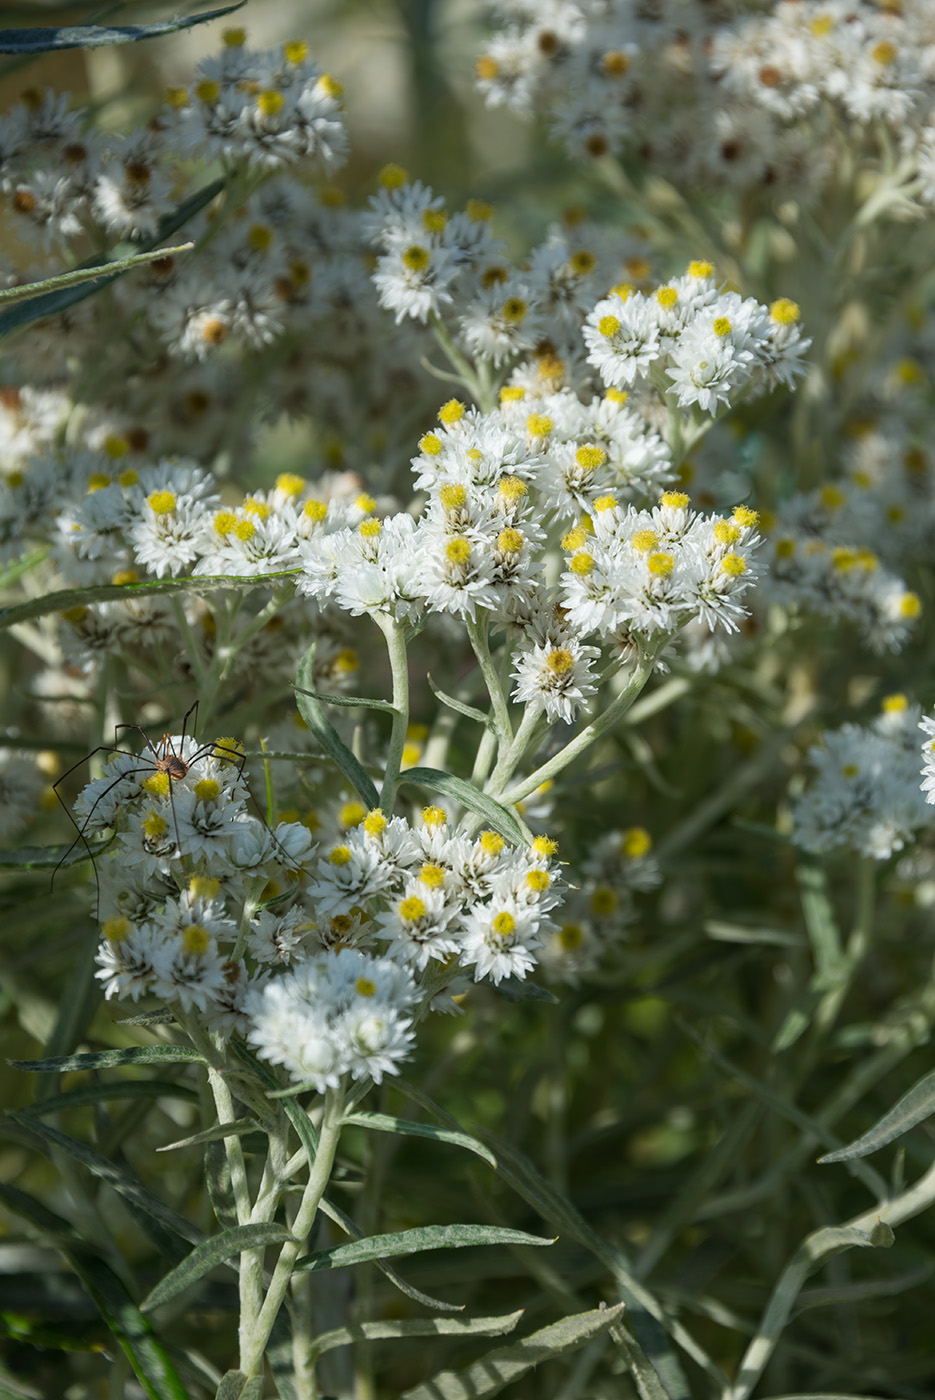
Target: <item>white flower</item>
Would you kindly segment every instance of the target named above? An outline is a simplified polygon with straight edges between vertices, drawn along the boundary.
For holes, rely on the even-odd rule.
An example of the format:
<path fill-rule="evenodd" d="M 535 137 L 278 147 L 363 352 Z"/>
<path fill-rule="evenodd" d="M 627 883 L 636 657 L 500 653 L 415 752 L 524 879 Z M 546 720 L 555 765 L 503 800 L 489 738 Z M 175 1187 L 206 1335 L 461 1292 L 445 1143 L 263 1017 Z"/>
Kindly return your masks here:
<path fill-rule="evenodd" d="M 587 318 L 582 333 L 589 352 L 588 363 L 596 367 L 606 385 L 619 389 L 634 384 L 662 354 L 658 321 L 651 307 L 641 293 L 634 293 L 625 300 L 622 296 L 614 295 L 599 301 Z"/>
<path fill-rule="evenodd" d="M 572 635 L 558 644 L 535 645 L 520 651 L 517 656 L 513 677 L 517 683 L 512 693 L 517 702 L 534 704 L 545 711 L 547 718 L 552 721 L 572 722 L 580 705 L 597 690 L 593 673 L 593 663 L 600 655 L 599 648 L 583 645 Z"/>
<path fill-rule="evenodd" d="M 511 897 L 499 899 L 493 898 L 489 904 L 475 905 L 464 918 L 463 962 L 474 967 L 475 982 L 488 977 L 497 985 L 504 978 L 513 976 L 523 979 L 536 963 L 534 953 L 542 944 L 540 929 L 543 921 L 534 907 L 521 904 Z"/>

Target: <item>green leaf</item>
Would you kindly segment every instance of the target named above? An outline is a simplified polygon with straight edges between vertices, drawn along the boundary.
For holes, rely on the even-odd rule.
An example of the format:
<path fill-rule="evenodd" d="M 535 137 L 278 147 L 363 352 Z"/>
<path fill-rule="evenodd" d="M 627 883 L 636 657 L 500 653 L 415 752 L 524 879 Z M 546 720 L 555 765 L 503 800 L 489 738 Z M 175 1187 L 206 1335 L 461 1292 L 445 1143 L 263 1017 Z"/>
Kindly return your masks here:
<path fill-rule="evenodd" d="M 549 1224 L 576 1239 L 599 1259 L 612 1275 L 626 1304 L 631 1328 L 672 1397 L 689 1397 L 691 1392 L 677 1357 L 667 1342 L 666 1331 L 720 1388 L 727 1390 L 728 1382 L 722 1372 L 679 1322 L 668 1317 L 657 1298 L 634 1274 L 626 1257 L 620 1249 L 594 1230 L 571 1202 L 542 1176 L 530 1160 L 511 1143 L 486 1130 L 481 1135 L 492 1147 L 497 1157 L 499 1173 Z"/>
<path fill-rule="evenodd" d="M 378 1258 L 373 1260 L 376 1267 L 401 1293 L 423 1306 L 445 1312 L 462 1312 L 465 1304 L 453 1304 L 436 1298 L 423 1292 L 406 1281 L 384 1260 Z M 322 1198 L 320 1208 L 325 1215 L 356 1240 L 363 1240 L 363 1234 L 347 1215 L 326 1198 Z"/>
<path fill-rule="evenodd" d="M 128 1359 L 140 1383 L 151 1400 L 191 1400 L 150 1324 L 127 1293 L 123 1283 L 102 1259 L 99 1252 L 78 1239 L 67 1222 L 49 1211 L 41 1203 L 17 1188 L 0 1185 L 0 1198 L 7 1207 L 27 1220 L 49 1239 L 72 1266 Z"/>
<path fill-rule="evenodd" d="M 133 1211 L 138 1224 L 167 1256 L 177 1260 L 180 1253 L 176 1237 L 198 1244 L 205 1237 L 201 1230 L 176 1212 L 146 1187 L 126 1167 L 120 1167 L 77 1140 L 25 1113 L 11 1111 L 5 1117 L 48 1144 L 69 1154 L 123 1197 Z"/>
<path fill-rule="evenodd" d="M 423 767 L 416 767 L 405 770 L 400 776 L 400 784 L 407 783 L 430 789 L 449 797 L 483 818 L 489 825 L 514 844 L 525 847 L 527 843 L 523 832 L 514 814 L 493 798 L 482 792 L 471 783 L 440 770 Z"/>
<path fill-rule="evenodd" d="M 41 1060 L 9 1060 L 8 1065 L 22 1071 L 59 1074 L 72 1071 L 95 1070 L 110 1068 L 121 1068 L 138 1065 L 177 1063 L 202 1063 L 202 1056 L 191 1047 L 170 1045 L 131 1047 L 94 1052 L 82 1052 L 66 1056 L 52 1057 Z"/>
<path fill-rule="evenodd" d="M 140 595 L 152 596 L 187 592 L 202 595 L 220 589 L 245 587 L 252 588 L 265 586 L 272 580 L 293 577 L 298 571 L 293 569 L 270 574 L 241 576 L 204 576 L 160 579 L 138 583 L 97 585 L 58 591 L 0 610 L 0 629 L 71 608 Z M 4 317 L 0 315 L 0 334 L 2 334 Z"/>
<path fill-rule="evenodd" d="M 39 1116 L 52 1112 L 59 1112 L 95 1103 L 129 1099 L 155 1099 L 167 1097 L 198 1103 L 199 1095 L 192 1088 L 167 1081 L 141 1079 L 92 1084 L 46 1097 L 40 1102 L 23 1111 L 28 1116 Z"/>
<path fill-rule="evenodd" d="M 538 984 L 522 978 L 506 978 L 498 984 L 491 984 L 493 992 L 509 1002 L 516 1003 L 527 1001 L 539 1001 L 559 1005 L 559 998 L 546 988 Z"/>
<path fill-rule="evenodd" d="M 329 1350 L 363 1341 L 390 1340 L 401 1338 L 428 1336 L 452 1336 L 458 1338 L 474 1336 L 500 1336 L 512 1331 L 524 1313 L 524 1308 L 502 1316 L 471 1318 L 419 1318 L 363 1322 L 319 1335 L 312 1343 L 312 1356 L 316 1357 Z"/>
<path fill-rule="evenodd" d="M 353 1265 L 383 1258 L 395 1257 L 435 1249 L 460 1248 L 478 1245 L 506 1244 L 548 1246 L 555 1241 L 504 1227 L 468 1224 L 420 1227 L 399 1232 L 372 1236 L 305 1256 L 296 1262 L 296 1270 L 310 1272 Z"/>
<path fill-rule="evenodd" d="M 28 299 L 50 291 L 81 284 L 166 257 L 191 250 L 196 246 L 192 241 L 181 245 L 131 255 L 125 258 L 102 262 L 97 266 L 81 266 L 35 283 L 20 284 L 0 290 L 0 302 Z"/>
<path fill-rule="evenodd" d="M 829 1164 L 866 1156 L 893 1141 L 935 1113 L 935 1070 L 922 1077 L 870 1130 L 850 1144 L 818 1158 L 819 1164 Z"/>
<path fill-rule="evenodd" d="M 315 735 L 322 748 L 334 762 L 351 785 L 371 809 L 379 806 L 379 795 L 373 783 L 354 754 L 347 747 L 325 716 L 321 704 L 315 697 L 311 687 L 313 674 L 315 643 L 305 653 L 299 665 L 295 688 L 297 706 L 303 719 Z"/>
<path fill-rule="evenodd" d="M 672 1400 L 670 1393 L 663 1384 L 658 1373 L 643 1351 L 639 1344 L 621 1321 L 617 1326 L 616 1339 L 618 1348 L 621 1352 L 641 1400 Z"/>
<path fill-rule="evenodd" d="M 146 1312 L 174 1299 L 227 1260 L 245 1251 L 264 1247 L 271 1244 L 281 1244 L 293 1238 L 285 1226 L 272 1222 L 259 1222 L 235 1227 L 202 1241 L 174 1268 L 160 1280 L 140 1305 L 142 1311 Z"/>
<path fill-rule="evenodd" d="M 854 1226 L 831 1226 L 821 1228 L 807 1236 L 795 1253 L 774 1288 L 759 1325 L 759 1329 L 750 1342 L 737 1368 L 731 1392 L 732 1400 L 745 1400 L 755 1388 L 784 1332 L 794 1305 L 807 1277 L 830 1256 L 852 1247 L 869 1248 L 875 1244 L 869 1232 Z"/>
<path fill-rule="evenodd" d="M 461 1147 L 479 1156 L 495 1169 L 498 1165 L 492 1152 L 477 1139 L 465 1133 L 384 1114 L 368 1112 L 356 1112 L 347 1115 L 343 1121 L 348 1125 L 360 1126 L 372 1130 L 426 1138 Z"/>
<path fill-rule="evenodd" d="M 145 25 L 111 27 L 99 25 L 37 27 L 0 30 L 0 55 L 24 55 L 79 48 L 90 48 L 129 43 L 173 33 L 225 16 L 240 8 L 246 0 L 239 0 L 233 4 L 186 18 L 178 17 Z"/>
<path fill-rule="evenodd" d="M 44 293 L 0 313 L 0 338 L 33 322 L 59 313 L 95 294 L 111 282 L 124 275 L 125 271 L 112 271 L 109 267 L 107 277 L 94 282 Z M 143 241 L 139 248 L 143 253 L 153 250 L 162 244 L 220 193 L 226 187 L 226 180 L 219 179 L 197 191 L 161 220 L 155 236 Z M 107 262 L 106 253 L 87 260 L 81 268 L 102 268 Z"/>
<path fill-rule="evenodd" d="M 229 1160 L 223 1145 L 219 1140 L 207 1143 L 205 1155 L 205 1180 L 212 1209 L 219 1224 L 224 1229 L 235 1228 L 239 1222 Z"/>
<path fill-rule="evenodd" d="M 445 1371 L 438 1373 L 427 1382 L 406 1391 L 399 1400 L 476 1400 L 497 1394 L 541 1362 L 575 1351 L 608 1330 L 620 1317 L 625 1304 L 620 1303 L 611 1307 L 569 1316 L 518 1341 L 492 1351 L 462 1372 Z"/>
<path fill-rule="evenodd" d="M 216 1392 L 215 1400 L 261 1400 L 263 1385 L 263 1377 L 258 1375 L 248 1379 L 241 1371 L 229 1371 L 223 1377 Z"/>
<path fill-rule="evenodd" d="M 382 711 L 393 715 L 397 713 L 393 705 L 389 701 L 365 697 L 354 697 L 339 695 L 334 695 L 306 690 L 299 692 L 297 687 L 293 687 L 297 693 L 301 693 L 321 703 L 352 708 L 368 708 Z"/>
<path fill-rule="evenodd" d="M 433 680 L 431 674 L 427 673 L 426 680 L 432 692 L 445 706 L 469 719 L 488 727 L 490 722 L 489 716 L 480 710 L 447 694 Z"/>
<path fill-rule="evenodd" d="M 95 858 L 107 850 L 114 838 L 109 838 L 92 845 L 89 851 L 80 844 L 58 845 L 43 847 L 24 847 L 0 850 L 0 868 L 15 868 L 29 870 L 54 870 L 74 865 L 86 860 Z"/>
<path fill-rule="evenodd" d="M 260 1125 L 252 1118 L 243 1118 L 228 1122 L 220 1123 L 187 1137 L 157 1148 L 156 1152 L 167 1152 L 202 1144 L 218 1141 L 231 1136 L 242 1136 L 256 1131 Z"/>

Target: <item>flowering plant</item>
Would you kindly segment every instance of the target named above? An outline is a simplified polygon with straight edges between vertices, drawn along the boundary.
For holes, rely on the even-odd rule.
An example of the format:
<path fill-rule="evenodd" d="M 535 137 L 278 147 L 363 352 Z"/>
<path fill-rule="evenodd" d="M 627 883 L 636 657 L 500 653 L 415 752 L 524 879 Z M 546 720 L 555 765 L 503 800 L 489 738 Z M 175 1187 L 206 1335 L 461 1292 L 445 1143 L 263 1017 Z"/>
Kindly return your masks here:
<path fill-rule="evenodd" d="M 240 26 L 121 131 L 103 109 L 34 85 L 0 119 L 0 200 L 15 250 L 1 272 L 0 537 L 11 696 L 0 766 L 11 947 L 11 1176 L 0 1203 L 65 1261 L 41 1326 L 19 1321 L 10 1393 L 293 1400 L 542 1393 L 680 1400 L 891 1389 L 905 1361 L 854 1366 L 850 1313 L 830 1346 L 793 1318 L 807 1274 L 821 1265 L 839 1307 L 910 1289 L 917 1243 L 896 1248 L 907 1268 L 825 1266 L 841 1250 L 894 1244 L 894 1229 L 935 1200 L 931 1165 L 908 1188 L 862 1162 L 935 1110 L 935 1076 L 919 1073 L 935 1010 L 926 952 L 934 854 L 935 763 L 925 638 L 935 528 L 928 227 L 935 183 L 935 30 L 925 4 L 731 4 L 712 10 L 562 0 L 506 4 L 475 65 L 487 104 L 539 117 L 565 150 L 556 183 L 588 197 L 517 250 L 504 215 L 470 189 L 445 197 L 395 163 L 355 174 L 341 83 L 314 62 L 306 38 L 255 47 Z M 152 26 L 0 32 L 5 52 L 125 44 L 216 19 L 224 10 Z M 39 960 L 63 1007 L 51 1020 L 16 971 Z M 107 1363 L 67 1282 L 74 1273 L 109 1331 Z M 814 1148 L 852 1167 L 832 1204 Z M 45 1337 L 59 1352 L 46 1377 L 23 1359 Z M 474 1247 L 467 1266 L 447 1276 L 433 1251 Z M 82 1339 L 74 1365 L 61 1345 L 65 1317 Z M 900 1350 L 874 1314 L 874 1346 Z"/>

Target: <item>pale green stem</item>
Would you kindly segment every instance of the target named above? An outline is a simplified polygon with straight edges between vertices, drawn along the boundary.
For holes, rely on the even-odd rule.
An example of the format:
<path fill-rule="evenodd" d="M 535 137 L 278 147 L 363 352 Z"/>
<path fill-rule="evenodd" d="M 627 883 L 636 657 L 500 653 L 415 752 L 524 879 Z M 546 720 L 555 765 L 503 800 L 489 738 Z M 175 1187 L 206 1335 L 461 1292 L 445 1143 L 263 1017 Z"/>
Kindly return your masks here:
<path fill-rule="evenodd" d="M 513 740 L 513 732 L 507 700 L 497 669 L 493 662 L 489 647 L 489 621 L 485 615 L 475 621 L 468 620 L 467 625 L 468 636 L 483 676 L 490 698 L 500 758 L 504 756 Z"/>
<path fill-rule="evenodd" d="M 340 1136 L 343 1107 L 343 1091 L 329 1089 L 326 1093 L 317 1151 L 303 1196 L 292 1227 L 293 1239 L 283 1245 L 260 1311 L 242 1340 L 240 1369 L 248 1378 L 261 1373 L 264 1353 L 275 1322 L 288 1290 L 294 1266 L 304 1248 L 330 1177 Z"/>
<path fill-rule="evenodd" d="M 515 804 L 531 794 L 543 783 L 554 778 L 614 726 L 636 700 L 652 673 L 659 655 L 669 638 L 667 637 L 653 645 L 647 655 L 636 664 L 624 689 L 604 712 L 584 728 L 560 751 L 526 778 L 507 791 L 495 790 L 491 794 L 507 805 Z"/>
<path fill-rule="evenodd" d="M 206 677 L 206 671 L 187 618 L 185 614 L 182 600 L 179 596 L 171 595 L 171 607 L 200 691 L 204 685 Z"/>
<path fill-rule="evenodd" d="M 501 793 L 534 740 L 543 712 L 540 704 L 528 703 L 525 708 L 521 721 L 514 738 L 508 749 L 501 754 L 493 773 L 485 787 L 486 791 L 496 796 Z"/>
<path fill-rule="evenodd" d="M 488 728 L 484 730 L 479 744 L 471 777 L 471 782 L 476 786 L 482 787 L 489 773 L 497 744 L 496 736 L 492 729 Z"/>
<path fill-rule="evenodd" d="M 311 1325 L 312 1293 L 311 1289 L 312 1279 L 308 1273 L 300 1273 L 291 1278 L 292 1306 L 290 1310 L 293 1359 L 293 1378 L 296 1400 L 318 1400 L 319 1393 L 315 1377 L 315 1363 L 313 1349 L 315 1335 Z"/>
<path fill-rule="evenodd" d="M 483 413 L 492 413 L 497 406 L 497 381 L 494 375 L 491 363 L 486 358 L 482 358 L 478 361 L 477 368 L 478 403 Z"/>
<path fill-rule="evenodd" d="M 446 708 L 440 708 L 424 750 L 423 762 L 427 767 L 445 768 L 447 764 L 447 757 L 451 739 L 457 724 L 459 716 L 456 711 Z"/>
<path fill-rule="evenodd" d="M 484 397 L 484 390 L 475 367 L 461 352 L 455 344 L 447 328 L 437 314 L 433 317 L 432 324 L 436 340 L 448 360 L 459 375 L 465 388 L 480 405 Z"/>
<path fill-rule="evenodd" d="M 395 799 L 409 723 L 409 689 L 408 660 L 404 627 L 399 624 L 388 613 L 373 613 L 373 619 L 380 628 L 386 640 L 393 685 L 392 701 L 393 711 L 392 726 L 381 793 L 381 806 L 387 818 L 391 814 Z"/>
<path fill-rule="evenodd" d="M 223 1060 L 212 1038 L 197 1024 L 195 1017 L 179 1012 L 179 1018 L 194 1047 L 202 1054 L 207 1064 L 208 1079 L 220 1123 L 233 1122 L 237 1117 L 230 1089 L 223 1073 Z M 263 1251 L 254 1249 L 241 1252 L 239 1276 L 240 1338 L 243 1345 L 245 1327 L 255 1318 L 262 1304 Z M 252 1205 L 243 1150 L 239 1137 L 232 1135 L 223 1139 L 237 1216 L 238 1224 L 246 1224 L 252 1217 Z"/>

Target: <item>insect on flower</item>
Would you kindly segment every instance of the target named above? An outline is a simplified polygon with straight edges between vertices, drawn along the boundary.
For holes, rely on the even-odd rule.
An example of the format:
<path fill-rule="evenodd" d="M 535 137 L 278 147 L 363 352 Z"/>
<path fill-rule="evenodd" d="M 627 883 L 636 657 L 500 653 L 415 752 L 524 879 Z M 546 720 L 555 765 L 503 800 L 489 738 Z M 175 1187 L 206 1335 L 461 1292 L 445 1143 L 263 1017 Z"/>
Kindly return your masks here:
<path fill-rule="evenodd" d="M 61 776 L 52 787 L 78 833 L 52 873 L 52 881 L 77 844 L 83 843 L 94 866 L 98 907 L 100 903 L 100 878 L 87 834 L 118 829 L 137 843 L 141 853 L 166 870 L 173 862 L 188 872 L 230 833 L 250 796 L 242 777 L 246 757 L 242 745 L 229 738 L 198 744 L 192 733 L 197 725 L 198 700 L 185 713 L 180 735 L 165 733 L 156 744 L 137 723 L 115 726 L 115 746 L 100 745 Z M 107 772 L 86 785 L 70 811 L 58 789 L 74 771 L 97 754 L 108 754 Z M 122 730 L 137 730 L 146 746 L 139 754 L 116 743 Z"/>

